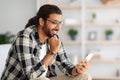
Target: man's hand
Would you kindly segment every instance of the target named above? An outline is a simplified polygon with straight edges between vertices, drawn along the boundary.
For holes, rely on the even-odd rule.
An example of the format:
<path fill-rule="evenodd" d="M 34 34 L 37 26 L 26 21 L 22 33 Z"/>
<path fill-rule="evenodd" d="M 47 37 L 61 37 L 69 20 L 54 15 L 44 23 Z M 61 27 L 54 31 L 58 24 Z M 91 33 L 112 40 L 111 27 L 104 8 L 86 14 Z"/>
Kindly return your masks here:
<path fill-rule="evenodd" d="M 49 40 L 48 38 L 48 42 L 50 46 L 50 50 L 52 54 L 56 54 L 58 51 L 60 47 L 61 43 L 61 42 L 55 35 L 53 38 L 52 36 Z"/>
<path fill-rule="evenodd" d="M 61 42 L 55 35 L 53 38 L 52 36 L 49 40 L 48 38 L 48 43 L 50 47 L 50 51 L 48 55 L 47 53 L 46 55 L 42 60 L 43 64 L 44 62 L 45 67 L 49 67 L 48 66 L 52 61 L 55 53 L 56 54 L 57 53 L 60 47 L 61 43 Z M 51 56 L 51 54 L 52 54 L 52 55 Z"/>
<path fill-rule="evenodd" d="M 75 75 L 84 73 L 87 69 L 88 71 L 89 63 L 86 61 L 83 62 L 82 60 L 80 63 L 75 65 L 75 67 L 72 71 L 72 74 Z"/>

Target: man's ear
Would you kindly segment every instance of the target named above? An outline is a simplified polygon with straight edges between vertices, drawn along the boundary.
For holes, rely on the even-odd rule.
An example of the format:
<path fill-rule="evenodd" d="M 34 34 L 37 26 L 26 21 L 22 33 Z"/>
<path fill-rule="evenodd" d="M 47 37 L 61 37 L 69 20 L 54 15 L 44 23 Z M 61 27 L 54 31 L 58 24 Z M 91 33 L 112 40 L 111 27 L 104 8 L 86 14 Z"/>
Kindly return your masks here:
<path fill-rule="evenodd" d="M 39 25 L 42 26 L 44 25 L 44 22 L 43 18 L 39 18 Z"/>

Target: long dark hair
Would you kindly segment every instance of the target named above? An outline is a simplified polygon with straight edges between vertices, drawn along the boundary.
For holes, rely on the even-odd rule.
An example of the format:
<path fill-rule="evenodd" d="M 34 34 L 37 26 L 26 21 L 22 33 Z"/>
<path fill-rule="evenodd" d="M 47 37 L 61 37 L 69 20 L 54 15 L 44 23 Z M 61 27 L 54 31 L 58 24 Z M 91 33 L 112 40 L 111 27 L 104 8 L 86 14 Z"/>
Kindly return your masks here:
<path fill-rule="evenodd" d="M 46 21 L 50 14 L 55 13 L 63 15 L 62 14 L 62 10 L 61 12 L 60 8 L 55 5 L 48 4 L 44 4 L 46 5 L 41 6 L 36 15 L 37 16 L 35 16 L 32 18 L 28 20 L 28 22 L 25 27 L 26 28 L 32 25 L 35 25 L 37 28 L 39 24 L 39 18 L 43 18 L 44 21 Z"/>

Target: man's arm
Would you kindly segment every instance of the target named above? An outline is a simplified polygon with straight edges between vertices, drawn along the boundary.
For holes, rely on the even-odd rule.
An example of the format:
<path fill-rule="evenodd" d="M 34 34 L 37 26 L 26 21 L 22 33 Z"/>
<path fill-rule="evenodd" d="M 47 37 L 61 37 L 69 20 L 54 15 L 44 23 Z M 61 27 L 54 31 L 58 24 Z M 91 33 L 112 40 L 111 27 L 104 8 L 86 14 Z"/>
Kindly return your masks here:
<path fill-rule="evenodd" d="M 49 51 L 47 55 L 46 53 L 46 55 L 42 60 L 43 64 L 44 62 L 45 67 L 49 67 L 48 66 L 52 61 L 54 57 L 55 53 L 56 55 L 60 47 L 61 42 L 55 35 L 53 38 L 52 36 L 49 40 L 48 38 L 48 45 L 50 46 L 50 50 Z"/>
<path fill-rule="evenodd" d="M 65 74 L 69 76 L 72 75 L 72 71 L 74 67 L 74 66 L 71 62 L 65 51 L 63 43 L 61 43 L 61 46 L 58 52 L 58 55 L 56 57 L 56 64 L 61 71 Z"/>

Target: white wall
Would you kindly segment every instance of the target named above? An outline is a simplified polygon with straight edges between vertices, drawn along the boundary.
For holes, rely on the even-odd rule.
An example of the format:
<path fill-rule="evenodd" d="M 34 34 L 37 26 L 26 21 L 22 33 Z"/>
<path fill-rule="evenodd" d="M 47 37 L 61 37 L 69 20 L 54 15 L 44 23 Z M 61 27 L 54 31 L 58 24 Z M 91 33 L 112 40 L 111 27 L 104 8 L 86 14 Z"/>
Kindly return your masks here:
<path fill-rule="evenodd" d="M 4 32 L 9 31 L 13 33 L 17 33 L 19 30 L 23 29 L 29 18 L 30 18 L 35 15 L 36 9 L 36 0 L 0 0 L 0 33 L 6 33 Z"/>

